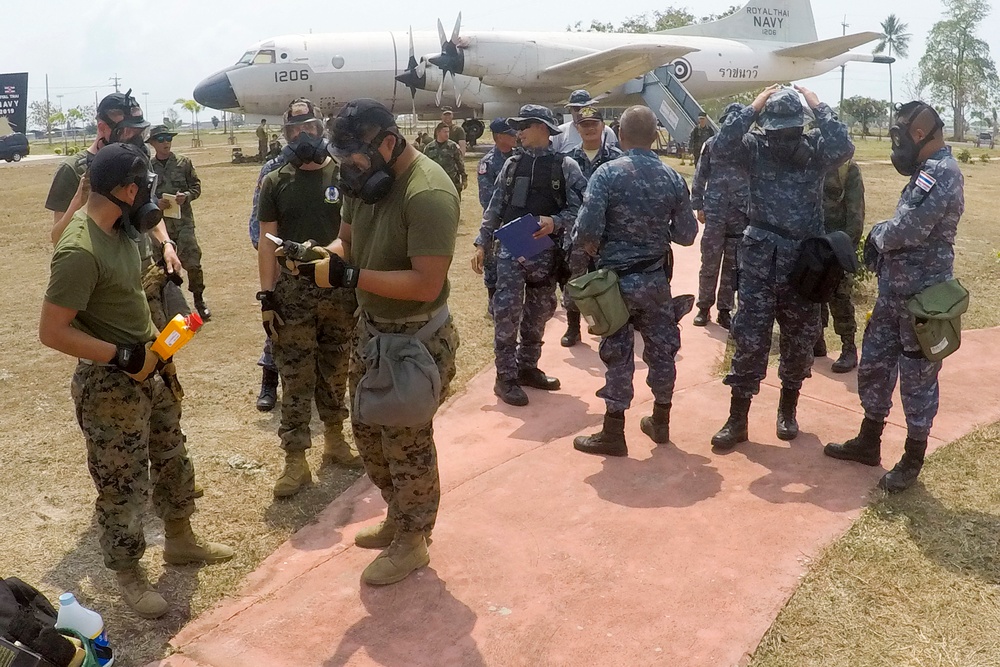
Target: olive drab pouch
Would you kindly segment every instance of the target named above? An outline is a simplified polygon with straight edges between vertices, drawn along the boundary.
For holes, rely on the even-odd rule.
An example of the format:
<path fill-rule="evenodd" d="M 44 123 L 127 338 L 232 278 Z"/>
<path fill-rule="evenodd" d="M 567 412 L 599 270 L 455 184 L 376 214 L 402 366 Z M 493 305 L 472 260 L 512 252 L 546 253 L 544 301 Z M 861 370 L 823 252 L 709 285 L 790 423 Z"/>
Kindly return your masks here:
<path fill-rule="evenodd" d="M 588 324 L 589 334 L 604 337 L 611 336 L 628 322 L 630 314 L 621 293 L 618 281 L 618 276 L 614 271 L 607 269 L 599 269 L 569 281 L 567 287 L 569 295 Z"/>
<path fill-rule="evenodd" d="M 442 382 L 437 364 L 424 343 L 448 320 L 449 312 L 445 306 L 413 335 L 378 332 L 366 318 L 364 324 L 369 336 L 362 352 L 362 361 L 366 370 L 355 390 L 352 403 L 352 419 L 371 426 L 396 427 L 418 427 L 430 422 L 440 405 Z"/>
<path fill-rule="evenodd" d="M 918 342 L 926 358 L 931 361 L 940 361 L 960 348 L 961 340 L 961 315 L 967 311 L 969 303 L 969 293 L 956 278 L 926 288 L 908 300 L 906 306 L 911 318 Z"/>

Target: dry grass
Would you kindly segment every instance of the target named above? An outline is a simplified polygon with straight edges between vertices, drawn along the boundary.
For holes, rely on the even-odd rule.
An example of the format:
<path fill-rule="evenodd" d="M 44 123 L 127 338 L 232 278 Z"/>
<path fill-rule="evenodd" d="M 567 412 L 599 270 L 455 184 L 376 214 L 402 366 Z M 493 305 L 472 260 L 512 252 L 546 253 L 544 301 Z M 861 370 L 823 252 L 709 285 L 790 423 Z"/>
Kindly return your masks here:
<path fill-rule="evenodd" d="M 162 523 L 150 513 L 145 525 L 150 546 L 143 564 L 173 607 L 167 618 L 152 622 L 139 619 L 118 600 L 112 576 L 103 568 L 93 516 L 94 488 L 86 470 L 84 442 L 74 419 L 68 384 L 75 361 L 41 346 L 36 337 L 37 319 L 48 276 L 50 214 L 42 205 L 58 161 L 35 162 L 0 168 L 0 217 L 7 251 L 0 267 L 0 310 L 5 316 L 0 323 L 0 405 L 4 426 L 0 433 L 0 519 L 7 527 L 0 571 L 36 583 L 53 601 L 63 590 L 75 591 L 82 602 L 102 612 L 123 666 L 141 665 L 164 654 L 167 640 L 187 621 L 238 589 L 241 579 L 356 479 L 357 474 L 334 468 L 319 471 L 317 485 L 289 501 L 274 502 L 270 490 L 283 462 L 277 439 L 278 413 L 259 413 L 253 408 L 260 378 L 256 363 L 263 340 L 256 301 L 256 255 L 248 241 L 246 229 L 252 190 L 260 166 L 228 164 L 230 149 L 220 135 L 208 135 L 209 148 L 185 151 L 184 136 L 175 141 L 177 151 L 192 156 L 204 184 L 204 196 L 194 204 L 206 275 L 206 296 L 215 316 L 177 359 L 187 395 L 183 422 L 200 482 L 207 488 L 193 523 L 206 536 L 238 547 L 238 556 L 230 563 L 204 568 L 163 568 L 161 559 Z M 452 308 L 462 337 L 455 390 L 461 391 L 468 379 L 492 360 L 492 328 L 485 316 L 485 289 L 469 267 L 480 214 L 474 187 L 466 192 L 457 254 L 452 271 Z M 318 448 L 309 455 L 316 471 L 319 465 Z M 243 148 L 255 149 L 255 138 L 247 136 Z M 469 171 L 474 174 L 475 158 L 470 156 Z M 315 420 L 314 435 L 322 432 Z"/>
<path fill-rule="evenodd" d="M 962 438 L 929 458 L 917 486 L 904 494 L 889 496 L 880 493 L 847 534 L 820 557 L 754 653 L 750 667 L 922 667 L 930 665 L 953 665 L 957 667 L 992 667 L 1000 663 L 1000 585 L 1000 475 L 994 461 L 1000 434 L 1000 424 L 993 424 Z"/>

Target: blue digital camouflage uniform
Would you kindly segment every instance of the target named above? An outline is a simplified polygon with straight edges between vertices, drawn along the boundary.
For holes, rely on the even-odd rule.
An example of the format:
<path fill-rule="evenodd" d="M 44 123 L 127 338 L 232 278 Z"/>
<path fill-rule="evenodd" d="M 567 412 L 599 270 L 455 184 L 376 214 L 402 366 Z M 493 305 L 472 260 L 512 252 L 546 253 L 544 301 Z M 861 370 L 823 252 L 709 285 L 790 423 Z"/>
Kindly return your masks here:
<path fill-rule="evenodd" d="M 905 304 L 908 299 L 928 287 L 953 278 L 954 244 L 958 223 L 964 211 L 964 178 L 949 148 L 942 148 L 929 158 L 910 179 L 901 195 L 893 218 L 874 225 L 869 238 L 879 252 L 874 269 L 878 276 L 878 294 L 872 315 L 865 330 L 858 374 L 859 393 L 866 417 L 881 423 L 890 413 L 892 395 L 898 376 L 908 438 L 926 441 L 938 408 L 939 390 L 937 376 L 942 362 L 931 362 L 922 355 Z"/>
<path fill-rule="evenodd" d="M 779 377 L 785 389 L 800 391 L 803 380 L 811 375 L 813 345 L 819 333 L 820 306 L 801 297 L 788 279 L 795 262 L 801 240 L 823 234 L 822 198 L 825 173 L 850 158 L 855 151 L 846 126 L 838 121 L 828 105 L 821 103 L 814 109 L 816 129 L 804 134 L 812 150 L 812 157 L 803 168 L 775 160 L 762 136 L 748 133 L 758 114 L 750 105 L 730 114 L 717 136 L 713 149 L 715 157 L 725 156 L 748 169 L 750 176 L 750 219 L 739 249 L 739 279 L 740 308 L 733 321 L 732 332 L 736 347 L 730 371 L 724 382 L 732 387 L 734 396 L 748 398 L 758 393 L 761 380 L 766 376 L 773 326 L 776 319 L 780 329 Z M 771 227 L 771 232 L 755 223 Z"/>
<path fill-rule="evenodd" d="M 591 178 L 573 233 L 574 254 L 582 254 L 587 245 L 597 245 L 596 265 L 600 268 L 611 268 L 620 274 L 619 286 L 631 316 L 629 323 L 613 335 L 601 340 L 599 354 L 606 367 L 605 384 L 596 395 L 605 400 L 608 413 L 622 412 L 630 406 L 633 397 L 634 351 L 634 331 L 639 331 L 644 343 L 643 358 L 649 367 L 647 379 L 656 403 L 670 404 L 676 376 L 674 358 L 681 344 L 668 281 L 662 263 L 671 242 L 690 247 L 697 234 L 697 224 L 691 206 L 687 185 L 682 177 L 665 164 L 650 150 L 632 149 L 623 157 L 598 168 Z M 631 267 L 658 258 L 662 260 L 641 271 L 625 275 Z"/>
<path fill-rule="evenodd" d="M 516 381 L 518 370 L 535 368 L 540 357 L 545 325 L 555 312 L 556 302 L 555 248 L 550 248 L 527 260 L 522 264 L 501 245 L 497 257 L 497 289 L 493 301 L 495 336 L 495 353 L 498 378 L 505 381 Z M 555 234 L 572 228 L 587 184 L 577 163 L 566 155 L 562 160 L 562 169 L 565 185 L 565 206 L 553 216 Z M 506 185 L 501 179 L 497 186 L 483 217 L 480 231 L 475 243 L 478 248 L 492 242 L 494 232 L 500 225 L 503 211 Z M 545 156 L 557 155 L 550 144 L 546 149 L 524 149 L 521 160 L 532 160 Z"/>
<path fill-rule="evenodd" d="M 283 155 L 279 154 L 278 156 L 268 161 L 262 166 L 253 195 L 251 212 L 248 226 L 249 236 L 254 249 L 257 249 L 260 235 L 260 227 L 258 213 L 259 200 L 261 185 L 266 175 L 284 165 L 287 161 Z M 273 357 L 273 348 L 270 338 L 266 337 L 261 356 L 258 361 L 258 365 L 277 374 L 277 366 Z"/>
<path fill-rule="evenodd" d="M 716 304 L 716 289 L 718 286 L 718 311 L 733 311 L 734 297 L 737 268 L 737 250 L 748 221 L 749 191 L 749 175 L 744 164 L 723 159 L 712 160 L 712 152 L 715 141 L 714 135 L 704 144 L 692 184 L 691 193 L 692 209 L 704 211 L 705 222 L 700 246 L 701 262 L 697 308 L 708 309 Z"/>
<path fill-rule="evenodd" d="M 496 186 L 496 182 L 503 165 L 513 152 L 505 154 L 500 151 L 494 145 L 479 162 L 477 170 L 477 176 L 479 199 L 481 206 L 485 212 L 488 207 Z M 483 272 L 485 285 L 490 295 L 495 291 L 497 282 L 496 265 L 496 258 L 491 245 L 484 247 L 484 257 Z M 492 312 L 492 305 L 490 304 L 490 312 Z"/>
<path fill-rule="evenodd" d="M 592 161 L 581 146 L 576 148 L 568 155 L 578 163 L 585 178 L 589 180 L 598 168 L 602 165 L 623 156 L 624 152 L 616 145 L 603 140 L 602 145 Z M 589 271 L 592 261 L 583 253 L 573 254 L 570 230 L 563 237 L 563 251 L 568 258 L 571 279 L 583 275 Z M 562 304 L 567 312 L 577 312 L 578 309 L 566 290 L 562 290 Z"/>

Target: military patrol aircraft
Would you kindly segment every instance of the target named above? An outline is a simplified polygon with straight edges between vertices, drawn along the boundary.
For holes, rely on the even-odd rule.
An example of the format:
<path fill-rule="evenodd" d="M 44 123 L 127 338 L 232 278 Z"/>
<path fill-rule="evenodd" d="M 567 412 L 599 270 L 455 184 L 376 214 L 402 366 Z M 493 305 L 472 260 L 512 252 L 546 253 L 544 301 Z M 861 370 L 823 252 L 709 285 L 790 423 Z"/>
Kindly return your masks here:
<path fill-rule="evenodd" d="M 514 115 L 521 104 L 529 102 L 561 107 L 573 89 L 585 88 L 607 105 L 620 106 L 646 102 L 670 130 L 690 126 L 700 107 L 690 99 L 710 99 L 762 88 L 772 83 L 804 79 L 825 73 L 849 61 L 892 62 L 886 58 L 850 51 L 881 36 L 878 32 L 864 32 L 818 41 L 810 0 L 750 0 L 742 9 L 719 20 L 651 34 L 580 32 L 461 32 L 461 13 L 449 37 L 438 20 L 438 32 L 396 32 L 289 35 L 268 39 L 252 46 L 237 63 L 206 78 L 194 90 L 194 99 L 208 107 L 247 113 L 251 118 L 281 115 L 293 97 L 308 96 L 328 113 L 354 97 L 376 98 L 400 114 L 437 111 L 443 102 L 446 85 L 454 99 L 457 117 L 490 117 Z M 474 121 L 477 136 L 482 132 L 482 122 Z"/>

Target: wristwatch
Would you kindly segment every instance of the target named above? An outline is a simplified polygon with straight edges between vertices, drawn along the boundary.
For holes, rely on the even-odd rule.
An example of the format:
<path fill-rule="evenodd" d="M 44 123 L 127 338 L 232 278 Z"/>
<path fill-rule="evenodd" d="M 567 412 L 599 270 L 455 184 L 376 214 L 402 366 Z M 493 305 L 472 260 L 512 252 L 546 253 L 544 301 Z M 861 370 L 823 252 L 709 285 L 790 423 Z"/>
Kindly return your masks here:
<path fill-rule="evenodd" d="M 173 246 L 175 251 L 176 251 L 178 246 L 176 242 L 170 239 L 166 239 L 168 240 L 163 241 L 160 247 L 164 246 L 168 245 L 168 244 Z"/>
<path fill-rule="evenodd" d="M 273 291 L 269 290 L 262 290 L 257 292 L 255 296 L 256 300 L 262 302 L 273 294 Z"/>

